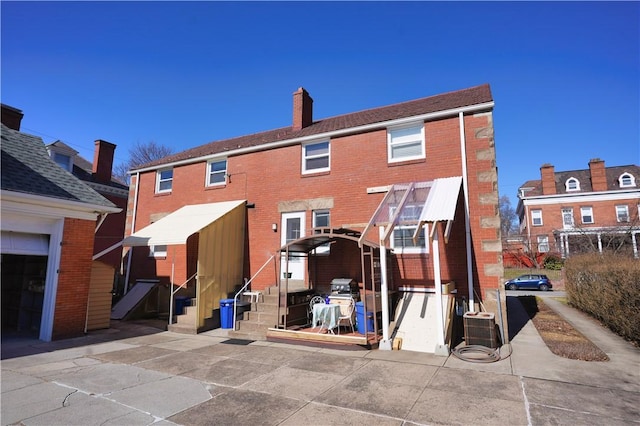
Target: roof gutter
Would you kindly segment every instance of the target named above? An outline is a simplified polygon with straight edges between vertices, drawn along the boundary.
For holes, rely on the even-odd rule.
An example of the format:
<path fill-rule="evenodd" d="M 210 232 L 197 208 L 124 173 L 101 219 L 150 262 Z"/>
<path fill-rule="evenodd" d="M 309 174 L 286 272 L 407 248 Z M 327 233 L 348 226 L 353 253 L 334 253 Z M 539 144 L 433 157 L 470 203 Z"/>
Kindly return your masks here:
<path fill-rule="evenodd" d="M 3 203 L 3 209 L 15 202 L 11 209 L 13 210 L 32 214 L 35 210 L 41 216 L 48 216 L 57 218 L 61 216 L 61 210 L 65 210 L 63 216 L 89 220 L 95 220 L 99 214 L 119 213 L 123 210 L 121 208 L 82 202 L 78 202 L 24 193 L 2 190 L 0 193 Z"/>
<path fill-rule="evenodd" d="M 369 131 L 394 126 L 411 123 L 420 120 L 424 121 L 436 119 L 448 116 L 456 116 L 462 113 L 470 113 L 482 111 L 494 107 L 494 101 L 423 114 L 399 119 L 391 120 L 353 127 L 296 138 L 222 152 L 207 155 L 158 165 L 139 169 L 133 169 L 127 173 L 131 174 L 152 171 L 162 168 L 179 166 L 204 161 L 215 157 L 238 155 L 259 151 L 272 149 L 306 142 L 324 138 L 328 138 Z"/>

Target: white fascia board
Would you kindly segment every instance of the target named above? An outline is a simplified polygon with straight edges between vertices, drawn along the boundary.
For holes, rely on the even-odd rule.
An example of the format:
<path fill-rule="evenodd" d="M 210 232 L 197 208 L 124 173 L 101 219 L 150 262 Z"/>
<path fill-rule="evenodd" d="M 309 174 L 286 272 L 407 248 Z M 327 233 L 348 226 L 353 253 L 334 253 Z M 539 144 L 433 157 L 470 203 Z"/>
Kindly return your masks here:
<path fill-rule="evenodd" d="M 129 175 L 144 172 L 201 162 L 220 157 L 227 157 L 299 144 L 311 141 L 364 132 L 378 129 L 407 124 L 418 121 L 426 121 L 451 116 L 456 116 L 460 113 L 468 113 L 482 111 L 495 107 L 493 101 L 484 103 L 429 113 L 393 120 L 386 121 L 317 134 L 265 144 L 217 153 L 178 161 L 170 163 L 166 163 L 146 168 L 138 169 L 134 169 L 127 172 Z"/>
<path fill-rule="evenodd" d="M 633 198 L 640 199 L 640 190 L 636 189 L 631 190 L 624 190 L 604 192 L 594 192 L 566 195 L 568 194 L 558 194 L 524 198 L 520 200 L 524 206 L 541 205 L 550 205 L 554 204 L 578 202 L 583 203 L 591 202 L 612 201 L 623 200 Z"/>
<path fill-rule="evenodd" d="M 2 201 L 2 210 L 5 211 L 17 212 L 45 217 L 56 218 L 66 217 L 87 220 L 96 220 L 99 214 L 104 213 L 118 213 L 122 211 L 121 208 L 64 200 L 36 195 L 19 193 L 8 191 L 0 191 L 0 198 Z"/>

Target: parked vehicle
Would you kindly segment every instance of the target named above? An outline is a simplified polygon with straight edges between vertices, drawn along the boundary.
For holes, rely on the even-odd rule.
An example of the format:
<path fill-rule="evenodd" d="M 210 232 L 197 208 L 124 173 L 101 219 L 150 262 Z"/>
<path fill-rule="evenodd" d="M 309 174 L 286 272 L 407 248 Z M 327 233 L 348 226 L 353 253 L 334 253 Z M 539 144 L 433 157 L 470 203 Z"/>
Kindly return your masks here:
<path fill-rule="evenodd" d="M 552 289 L 552 284 L 546 275 L 538 274 L 525 274 L 513 279 L 505 282 L 505 288 L 509 290 L 528 289 L 536 289 L 542 291 L 547 291 Z"/>

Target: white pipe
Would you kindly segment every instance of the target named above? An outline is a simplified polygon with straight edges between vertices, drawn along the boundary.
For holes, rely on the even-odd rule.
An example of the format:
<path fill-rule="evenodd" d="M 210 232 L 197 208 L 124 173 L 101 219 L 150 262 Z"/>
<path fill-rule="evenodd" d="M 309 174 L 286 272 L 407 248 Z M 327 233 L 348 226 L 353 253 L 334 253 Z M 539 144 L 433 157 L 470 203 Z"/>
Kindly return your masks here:
<path fill-rule="evenodd" d="M 140 185 L 140 174 L 138 171 L 136 174 L 136 187 L 134 199 L 134 203 L 132 215 L 131 234 L 135 233 L 135 224 L 137 211 L 137 207 L 138 197 Z M 133 252 L 133 246 L 131 246 L 129 250 L 127 262 L 127 268 L 125 276 L 124 291 L 125 295 L 128 291 L 128 284 L 130 276 L 130 271 Z"/>
<path fill-rule="evenodd" d="M 461 148 L 462 166 L 463 184 L 465 215 L 466 254 L 467 260 L 467 278 L 469 298 L 469 311 L 475 312 L 473 281 L 472 254 L 469 205 L 469 199 L 468 176 L 466 152 L 466 143 L 464 121 L 464 114 L 462 110 L 459 114 L 460 140 Z M 478 265 L 478 269 L 480 269 L 480 265 Z"/>
<path fill-rule="evenodd" d="M 379 227 L 380 247 L 381 279 L 381 298 L 382 320 L 382 330 L 383 334 L 382 339 L 379 343 L 379 350 L 392 350 L 392 345 L 389 339 L 389 306 L 388 295 L 387 272 L 386 249 L 386 245 L 383 238 L 385 233 L 384 225 Z"/>
<path fill-rule="evenodd" d="M 432 246 L 432 255 L 435 280 L 435 295 L 437 319 L 437 344 L 435 352 L 437 355 L 440 349 L 445 347 L 444 334 L 444 319 L 443 317 L 444 313 L 442 305 L 442 287 L 439 252 L 439 233 L 437 229 L 438 222 L 434 222 L 432 226 L 435 228 L 433 233 Z"/>

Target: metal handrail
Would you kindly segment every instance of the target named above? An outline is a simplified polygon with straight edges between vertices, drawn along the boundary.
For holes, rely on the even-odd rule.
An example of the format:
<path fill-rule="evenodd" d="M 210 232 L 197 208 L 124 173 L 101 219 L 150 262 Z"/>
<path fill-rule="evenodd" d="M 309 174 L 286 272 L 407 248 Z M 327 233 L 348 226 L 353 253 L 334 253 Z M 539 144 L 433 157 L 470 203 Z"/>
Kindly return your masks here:
<path fill-rule="evenodd" d="M 197 271 L 183 283 L 174 290 L 172 289 L 170 296 L 170 300 L 169 321 L 169 325 L 173 325 L 173 308 L 174 302 L 173 304 L 175 294 L 197 275 Z M 172 282 L 172 286 L 173 288 L 173 284 Z"/>
<path fill-rule="evenodd" d="M 244 292 L 256 276 L 260 274 L 267 265 L 275 256 L 275 254 L 269 257 L 269 258 L 255 274 L 248 281 L 245 277 L 245 283 L 243 287 L 236 293 L 234 297 L 233 311 L 233 330 L 236 331 L 237 306 L 237 300 L 240 294 Z"/>

